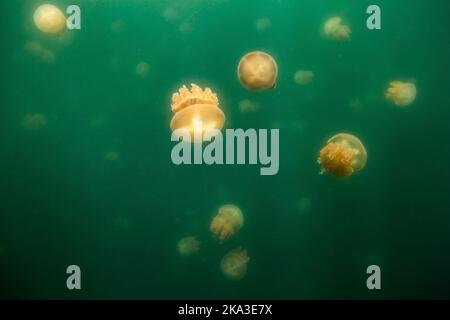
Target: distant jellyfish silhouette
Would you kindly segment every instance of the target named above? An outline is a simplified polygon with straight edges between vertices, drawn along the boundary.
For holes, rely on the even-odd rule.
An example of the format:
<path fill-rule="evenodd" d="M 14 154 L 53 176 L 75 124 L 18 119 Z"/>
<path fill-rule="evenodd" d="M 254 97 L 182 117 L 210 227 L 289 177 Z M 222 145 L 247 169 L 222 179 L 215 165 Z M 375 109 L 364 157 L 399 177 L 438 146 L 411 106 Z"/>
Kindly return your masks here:
<path fill-rule="evenodd" d="M 34 130 L 39 129 L 43 127 L 47 124 L 47 119 L 45 115 L 38 113 L 27 113 L 24 117 L 22 121 L 22 126 L 26 129 L 30 130 Z"/>
<path fill-rule="evenodd" d="M 329 173 L 339 178 L 348 177 L 361 170 L 365 167 L 367 159 L 367 154 L 363 144 L 358 138 L 352 135 L 343 133 L 335 135 L 329 139 L 324 147 L 320 150 L 320 154 L 317 162 L 322 165 L 322 169 L 321 173 Z"/>
<path fill-rule="evenodd" d="M 142 78 L 148 77 L 147 76 L 149 72 L 150 67 L 148 63 L 143 61 L 141 61 L 136 65 L 135 70 L 136 75 Z"/>
<path fill-rule="evenodd" d="M 404 107 L 409 105 L 414 102 L 415 98 L 416 98 L 417 92 L 415 84 L 410 82 L 391 81 L 387 90 L 385 94 L 386 99 L 391 102 L 400 107 Z"/>
<path fill-rule="evenodd" d="M 45 4 L 40 6 L 35 10 L 33 18 L 35 23 L 39 30 L 52 35 L 58 35 L 62 33 L 66 28 L 66 18 L 61 10 L 55 6 L 50 4 Z"/>
<path fill-rule="evenodd" d="M 311 71 L 307 70 L 298 70 L 294 75 L 294 80 L 297 84 L 302 85 L 307 85 L 311 83 L 313 79 L 314 75 L 315 74 Z"/>
<path fill-rule="evenodd" d="M 199 250 L 199 248 L 200 242 L 197 240 L 195 236 L 188 236 L 190 237 L 185 237 L 179 240 L 177 244 L 177 249 L 180 255 L 183 256 L 189 256 L 193 254 Z"/>
<path fill-rule="evenodd" d="M 110 151 L 105 154 L 104 159 L 111 162 L 117 162 L 120 158 L 120 157 L 119 153 L 118 153 L 114 151 Z"/>
<path fill-rule="evenodd" d="M 172 99 L 171 110 L 175 113 L 171 121 L 170 126 L 173 131 L 177 129 L 185 129 L 193 136 L 195 131 L 201 131 L 202 138 L 205 131 L 213 129 L 222 130 L 225 120 L 225 116 L 223 112 L 219 107 L 219 101 L 215 93 L 212 92 L 210 88 L 206 88 L 203 90 L 198 86 L 192 83 L 190 91 L 184 84 L 177 92 L 172 95 Z"/>
<path fill-rule="evenodd" d="M 325 36 L 330 39 L 342 42 L 343 41 L 345 41 L 349 39 L 351 34 L 351 30 L 349 26 L 345 24 L 344 23 L 342 18 L 337 16 L 338 17 L 332 17 L 328 19 L 325 23 L 323 27 L 323 31 Z"/>
<path fill-rule="evenodd" d="M 260 106 L 259 105 L 257 102 L 252 101 L 248 99 L 244 99 L 239 102 L 239 109 L 241 113 L 245 113 L 254 112 L 258 110 Z"/>
<path fill-rule="evenodd" d="M 247 54 L 240 60 L 238 67 L 238 78 L 243 86 L 250 90 L 263 90 L 275 88 L 278 72 L 277 62 L 267 53 L 259 51 L 255 51 Z"/>
<path fill-rule="evenodd" d="M 237 248 L 227 253 L 222 259 L 221 262 L 221 269 L 224 275 L 227 279 L 234 280 L 239 280 L 243 278 L 246 274 L 247 270 L 247 265 L 250 259 L 247 254 L 246 250 L 242 250 L 241 248 Z"/>
<path fill-rule="evenodd" d="M 242 212 L 239 207 L 234 205 L 228 204 L 220 207 L 217 214 L 213 219 L 210 225 L 210 230 L 214 237 L 216 237 L 222 242 L 229 239 L 231 237 L 242 227 L 244 221 Z"/>
<path fill-rule="evenodd" d="M 54 62 L 56 58 L 53 52 L 43 46 L 38 42 L 33 41 L 29 41 L 25 43 L 24 48 L 26 52 L 27 52 L 38 60 L 38 61 L 50 64 Z"/>
<path fill-rule="evenodd" d="M 269 18 L 265 17 L 257 19 L 256 23 L 255 23 L 257 31 L 262 32 L 270 28 L 271 26 L 271 21 Z"/>

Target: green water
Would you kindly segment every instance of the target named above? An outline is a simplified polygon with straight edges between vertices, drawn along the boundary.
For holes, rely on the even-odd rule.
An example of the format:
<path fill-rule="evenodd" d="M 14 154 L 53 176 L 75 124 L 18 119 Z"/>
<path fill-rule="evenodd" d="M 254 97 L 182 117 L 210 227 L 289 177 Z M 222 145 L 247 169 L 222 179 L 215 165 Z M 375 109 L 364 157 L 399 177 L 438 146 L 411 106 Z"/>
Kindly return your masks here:
<path fill-rule="evenodd" d="M 1 0 L 0 125 L 0 298 L 133 298 L 146 299 L 249 298 L 300 299 L 323 298 L 450 298 L 450 203 L 449 199 L 450 79 L 449 1 L 355 0 L 351 1 L 279 0 L 197 0 L 155 1 L 145 0 L 51 1 L 61 8 L 76 3 L 82 8 L 82 27 L 55 38 L 38 31 L 33 22 L 33 12 L 41 1 Z M 193 82 L 214 89 L 227 118 L 225 128 L 280 128 L 280 171 L 275 176 L 260 176 L 256 165 L 174 166 L 169 155 L 174 144 L 170 140 L 171 96 L 181 85 Z M 316 158 L 327 138 L 340 131 L 356 134 L 367 147 L 368 161 L 365 169 L 344 181 L 320 173 Z M 240 57 L 252 50 L 263 50 L 274 56 L 280 69 L 276 89 L 257 93 L 243 89 L 235 74 Z M 233 202 L 244 211 L 245 225 L 233 238 L 221 245 L 210 236 L 209 223 L 220 205 Z M 247 250 L 250 260 L 246 276 L 240 281 L 228 281 L 220 271 L 220 260 L 229 250 L 241 246 Z M 418 92 L 416 101 L 408 108 L 398 108 L 384 99 L 383 92 L 394 78 L 415 81 Z M 352 28 L 351 40 L 341 43 L 325 39 L 320 33 L 320 25 L 332 15 L 341 15 Z M 180 257 L 175 246 L 180 238 L 193 235 L 201 241 L 200 251 L 189 257 Z M 370 31 L 366 28 L 366 7 L 377 3 L 382 9 L 382 30 Z M 78 264 L 82 271 L 82 291 L 66 289 L 66 266 Z M 382 290 L 368 291 L 366 267 L 373 264 L 380 265 Z M 309 86 L 299 86 L 292 78 L 297 69 L 313 70 L 315 77 Z M 39 128 L 26 128 L 24 116 L 38 113 L 45 119 Z M 238 106 L 242 99 L 250 99 L 261 107 L 255 112 L 241 113 Z M 149 64 L 148 76 L 136 76 L 135 66 L 142 61 Z M 47 50 L 47 59 L 30 50 L 30 42 Z M 270 18 L 270 25 L 264 31 L 256 28 L 257 19 Z"/>

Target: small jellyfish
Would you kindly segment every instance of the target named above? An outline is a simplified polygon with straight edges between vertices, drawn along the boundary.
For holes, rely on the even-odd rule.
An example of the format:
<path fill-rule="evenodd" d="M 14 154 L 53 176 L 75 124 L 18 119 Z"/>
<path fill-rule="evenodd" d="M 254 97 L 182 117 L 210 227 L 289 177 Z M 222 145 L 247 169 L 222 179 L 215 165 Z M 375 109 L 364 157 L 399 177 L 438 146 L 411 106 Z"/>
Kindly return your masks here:
<path fill-rule="evenodd" d="M 250 90 L 260 90 L 271 89 L 275 87 L 277 78 L 278 70 L 277 64 L 273 57 L 264 52 L 259 51 L 255 51 L 247 54 L 240 60 L 237 73 L 240 81 L 243 86 Z"/>
<path fill-rule="evenodd" d="M 214 237 L 216 237 L 222 242 L 229 239 L 232 236 L 242 227 L 243 223 L 243 216 L 242 212 L 239 207 L 234 205 L 228 204 L 220 207 L 217 214 L 213 219 L 210 225 L 210 230 Z"/>
<path fill-rule="evenodd" d="M 302 85 L 307 85 L 311 83 L 313 79 L 314 75 L 315 74 L 311 71 L 307 70 L 298 70 L 294 75 L 294 80 L 297 84 Z"/>
<path fill-rule="evenodd" d="M 349 103 L 349 107 L 353 109 L 361 109 L 363 106 L 363 101 L 362 103 L 361 99 L 357 98 L 352 98 Z"/>
<path fill-rule="evenodd" d="M 225 277 L 231 280 L 238 280 L 242 279 L 245 275 L 247 271 L 247 265 L 250 259 L 247 254 L 246 250 L 242 250 L 241 248 L 237 248 L 230 251 L 222 258 L 221 263 L 221 269 Z"/>
<path fill-rule="evenodd" d="M 143 61 L 142 61 L 138 63 L 135 68 L 135 74 L 140 77 L 143 78 L 144 78 L 148 75 L 150 67 L 149 64 Z"/>
<path fill-rule="evenodd" d="M 36 26 L 42 31 L 49 34 L 54 35 L 59 35 L 65 30 L 66 26 L 66 18 L 61 10 L 55 6 L 50 4 L 45 4 L 40 6 L 35 10 L 33 18 Z"/>
<path fill-rule="evenodd" d="M 309 212 L 311 208 L 311 200 L 307 197 L 302 197 L 298 200 L 297 204 L 297 208 L 299 213 L 301 214 L 305 214 Z"/>
<path fill-rule="evenodd" d="M 344 133 L 340 133 L 335 135 L 328 140 L 326 145 L 320 150 L 320 155 L 317 162 L 322 165 L 322 169 L 321 173 L 330 173 L 339 178 L 348 177 L 364 168 L 367 160 L 367 153 L 361 141 L 356 137 L 352 135 Z"/>
<path fill-rule="evenodd" d="M 193 30 L 192 24 L 189 22 L 184 22 L 179 25 L 179 30 L 180 32 L 185 34 L 188 33 L 192 32 Z"/>
<path fill-rule="evenodd" d="M 394 103 L 396 106 L 403 107 L 407 106 L 414 102 L 417 93 L 415 84 L 410 82 L 392 81 L 389 86 L 385 94 L 386 99 Z"/>
<path fill-rule="evenodd" d="M 45 115 L 38 113 L 27 113 L 24 117 L 22 121 L 22 125 L 25 129 L 32 130 L 40 129 L 41 128 L 47 124 L 47 119 Z"/>
<path fill-rule="evenodd" d="M 199 248 L 200 242 L 197 240 L 195 236 L 188 236 L 190 237 L 185 237 L 179 240 L 177 244 L 177 249 L 180 255 L 183 256 L 189 256 L 193 254 L 199 250 Z"/>
<path fill-rule="evenodd" d="M 121 19 L 117 19 L 111 23 L 111 28 L 112 32 L 116 33 L 117 34 L 121 33 L 124 29 L 125 25 L 124 21 Z"/>
<path fill-rule="evenodd" d="M 104 159 L 111 162 L 116 162 L 120 159 L 120 155 L 116 152 L 114 151 L 110 151 L 105 154 Z"/>
<path fill-rule="evenodd" d="M 25 51 L 26 51 L 38 60 L 38 61 L 50 64 L 54 62 L 56 58 L 55 57 L 54 53 L 43 46 L 38 42 L 33 41 L 29 41 L 25 43 L 24 47 Z"/>
<path fill-rule="evenodd" d="M 167 22 L 176 20 L 178 16 L 178 12 L 173 8 L 171 7 L 167 7 L 163 12 L 163 16 L 164 18 Z"/>
<path fill-rule="evenodd" d="M 271 21 L 269 18 L 265 17 L 258 19 L 255 24 L 256 26 L 257 31 L 262 32 L 270 28 L 271 26 Z"/>
<path fill-rule="evenodd" d="M 248 99 L 244 99 L 239 102 L 239 109 L 241 113 L 245 113 L 254 112 L 258 110 L 260 106 L 259 105 L 257 102 L 252 101 Z"/>
<path fill-rule="evenodd" d="M 330 17 L 325 23 L 323 27 L 323 31 L 326 37 L 340 42 L 348 40 L 350 36 L 351 32 L 351 30 L 349 26 L 345 24 L 344 23 L 341 17 Z"/>
<path fill-rule="evenodd" d="M 178 91 L 172 95 L 172 99 L 171 110 L 175 113 L 170 124 L 172 131 L 179 129 L 184 129 L 188 130 L 192 137 L 197 132 L 201 132 L 202 138 L 205 131 L 213 129 L 221 130 L 225 121 L 225 115 L 219 107 L 219 102 L 216 94 L 212 92 L 210 88 L 206 88 L 203 90 L 198 86 L 194 84 L 191 84 L 191 91 L 184 84 Z"/>

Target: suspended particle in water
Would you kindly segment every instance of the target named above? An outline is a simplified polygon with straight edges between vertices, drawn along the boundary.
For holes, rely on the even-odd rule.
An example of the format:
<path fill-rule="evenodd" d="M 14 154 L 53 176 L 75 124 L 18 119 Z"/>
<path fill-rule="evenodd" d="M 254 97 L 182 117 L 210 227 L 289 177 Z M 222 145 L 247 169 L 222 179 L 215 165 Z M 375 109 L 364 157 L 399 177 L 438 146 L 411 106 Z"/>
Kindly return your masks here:
<path fill-rule="evenodd" d="M 188 236 L 190 237 L 185 237 L 179 240 L 177 244 L 177 249 L 180 255 L 183 256 L 189 256 L 193 254 L 199 250 L 200 243 L 196 238 L 195 236 Z"/>
<path fill-rule="evenodd" d="M 25 129 L 30 130 L 34 130 L 39 129 L 43 127 L 47 124 L 47 119 L 45 115 L 38 113 L 27 113 L 24 117 L 22 121 L 22 125 Z"/>
<path fill-rule="evenodd" d="M 297 84 L 302 85 L 309 85 L 312 81 L 314 77 L 314 73 L 312 71 L 306 70 L 298 70 L 294 75 L 294 80 Z"/>
<path fill-rule="evenodd" d="M 344 133 L 340 133 L 331 137 L 320 151 L 318 162 L 322 167 L 321 173 L 329 173 L 339 178 L 348 177 L 361 170 L 365 167 L 367 159 L 367 154 L 363 144 L 358 138 L 352 135 Z"/>
<path fill-rule="evenodd" d="M 385 96 L 387 100 L 395 104 L 396 106 L 403 107 L 407 106 L 413 103 L 416 97 L 417 93 L 415 84 L 411 82 L 391 81 L 387 90 L 385 93 Z"/>
<path fill-rule="evenodd" d="M 62 33 L 66 28 L 66 18 L 61 10 L 55 6 L 50 4 L 45 4 L 38 7 L 35 11 L 33 16 L 34 22 L 38 29 L 46 33 L 53 35 L 58 35 Z"/>
<path fill-rule="evenodd" d="M 172 95 L 172 99 L 171 110 L 175 113 L 170 124 L 172 131 L 179 129 L 187 129 L 193 138 L 194 132 L 201 132 L 202 138 L 205 131 L 214 129 L 221 130 L 225 121 L 225 115 L 219 107 L 219 101 L 215 93 L 212 92 L 210 88 L 201 89 L 200 87 L 194 84 L 191 84 L 191 91 L 184 85 L 177 92 Z"/>
<path fill-rule="evenodd" d="M 217 214 L 213 219 L 210 225 L 210 230 L 214 238 L 218 238 L 222 242 L 232 237 L 242 226 L 244 221 L 242 212 L 239 207 L 234 205 L 228 204 L 220 207 Z"/>
<path fill-rule="evenodd" d="M 246 274 L 247 270 L 247 265 L 250 259 L 247 254 L 247 251 L 240 248 L 235 249 L 230 251 L 222 258 L 221 263 L 221 268 L 222 272 L 227 279 L 234 280 L 239 280 L 243 278 Z"/>
<path fill-rule="evenodd" d="M 264 52 L 259 51 L 255 51 L 247 54 L 240 60 L 237 71 L 239 80 L 243 86 L 250 90 L 262 90 L 275 88 L 278 72 L 277 62 L 274 60 L 272 56 Z"/>
<path fill-rule="evenodd" d="M 351 34 L 351 30 L 349 26 L 344 23 L 342 18 L 337 16 L 336 17 L 332 17 L 327 20 L 324 24 L 323 28 L 323 32 L 325 36 L 326 37 L 333 40 L 341 42 L 345 41 L 349 39 Z"/>

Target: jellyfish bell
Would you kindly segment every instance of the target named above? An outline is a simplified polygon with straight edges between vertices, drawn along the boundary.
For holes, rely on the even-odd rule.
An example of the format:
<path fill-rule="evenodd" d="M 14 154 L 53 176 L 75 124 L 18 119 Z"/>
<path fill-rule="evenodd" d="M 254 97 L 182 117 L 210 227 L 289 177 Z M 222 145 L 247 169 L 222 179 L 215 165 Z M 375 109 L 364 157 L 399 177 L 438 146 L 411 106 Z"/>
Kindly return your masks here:
<path fill-rule="evenodd" d="M 240 208 L 234 205 L 228 204 L 220 207 L 217 214 L 213 219 L 210 225 L 210 230 L 213 236 L 217 238 L 222 242 L 229 239 L 231 237 L 243 226 L 244 221 L 242 212 Z"/>
<path fill-rule="evenodd" d="M 198 131 L 201 136 L 203 138 L 205 132 L 213 129 L 220 130 L 222 129 L 225 121 L 225 116 L 223 112 L 219 107 L 219 102 L 216 94 L 212 92 L 210 88 L 206 88 L 203 90 L 198 86 L 194 84 L 191 84 L 191 91 L 184 84 L 179 90 L 179 92 L 173 94 L 171 107 L 173 112 L 175 113 L 170 124 L 172 131 L 179 129 L 184 129 L 188 131 L 192 138 Z"/>
<path fill-rule="evenodd" d="M 238 280 L 242 279 L 245 275 L 247 271 L 247 265 L 250 259 L 247 254 L 247 251 L 240 248 L 237 248 L 227 253 L 222 259 L 221 262 L 221 269 L 224 275 L 227 279 L 234 280 Z"/>
<path fill-rule="evenodd" d="M 238 67 L 238 78 L 243 86 L 250 90 L 263 90 L 275 88 L 278 72 L 277 64 L 273 57 L 264 52 L 259 51 L 255 51 L 246 54 L 240 61 Z"/>
<path fill-rule="evenodd" d="M 341 133 L 335 135 L 329 139 L 324 147 L 320 151 L 318 162 L 322 167 L 321 173 L 329 173 L 339 178 L 348 177 L 361 170 L 365 167 L 367 159 L 367 153 L 363 144 L 358 138 L 350 134 Z"/>
<path fill-rule="evenodd" d="M 195 236 L 188 236 L 190 237 L 185 237 L 179 240 L 177 244 L 177 249 L 180 255 L 183 256 L 189 256 L 193 254 L 199 250 L 199 248 L 200 242 L 197 240 Z"/>
<path fill-rule="evenodd" d="M 351 34 L 351 30 L 349 26 L 344 23 L 342 18 L 338 16 L 337 16 L 329 18 L 324 24 L 323 27 L 323 32 L 326 37 L 340 42 L 345 41 L 349 39 Z"/>
<path fill-rule="evenodd" d="M 385 93 L 386 100 L 393 102 L 397 106 L 401 107 L 405 107 L 413 103 L 416 98 L 417 92 L 415 84 L 411 82 L 391 81 L 387 90 Z"/>
<path fill-rule="evenodd" d="M 55 6 L 50 4 L 43 4 L 36 9 L 33 16 L 34 22 L 38 29 L 46 33 L 53 35 L 58 35 L 62 33 L 66 28 L 66 18 L 61 10 Z"/>

